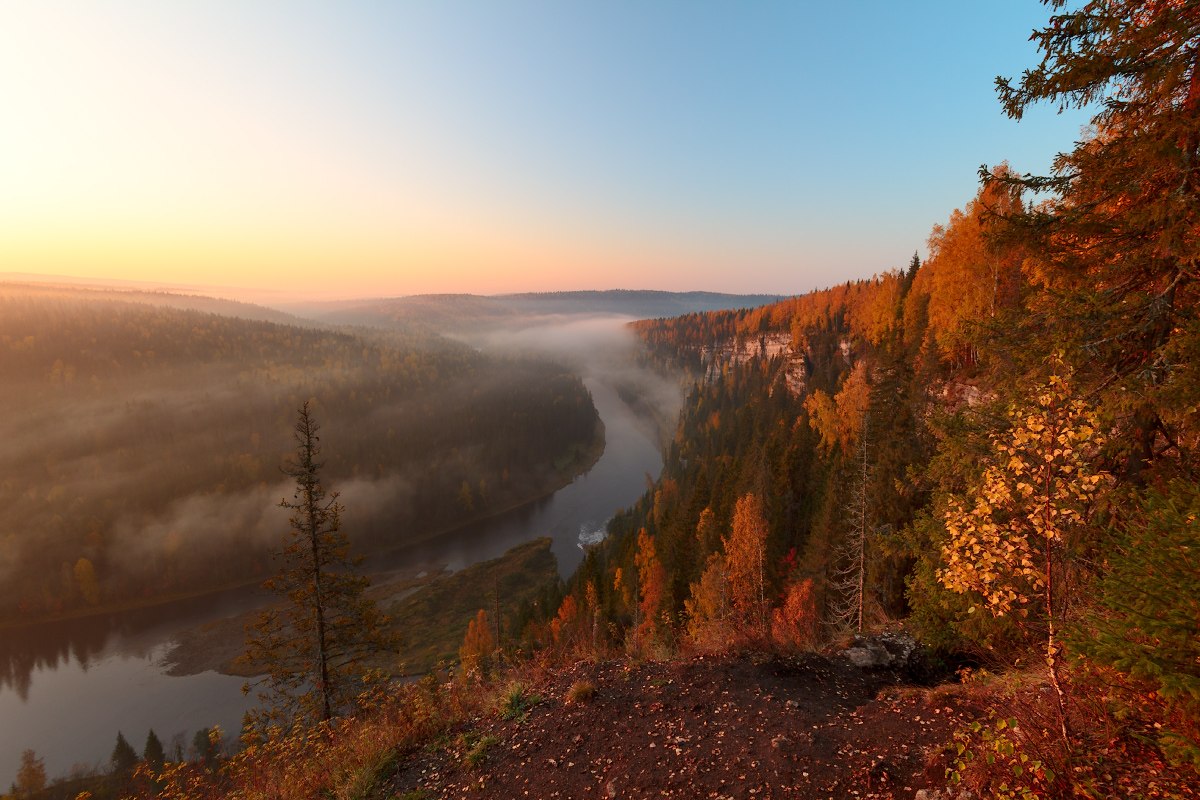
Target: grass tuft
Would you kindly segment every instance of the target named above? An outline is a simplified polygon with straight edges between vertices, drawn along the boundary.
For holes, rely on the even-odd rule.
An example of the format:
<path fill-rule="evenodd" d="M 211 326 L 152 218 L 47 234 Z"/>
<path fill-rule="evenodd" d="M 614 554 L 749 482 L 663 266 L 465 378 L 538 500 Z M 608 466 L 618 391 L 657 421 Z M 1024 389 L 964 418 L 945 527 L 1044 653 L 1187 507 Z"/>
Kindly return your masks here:
<path fill-rule="evenodd" d="M 594 699 L 596 692 L 596 687 L 594 683 L 588 680 L 581 680 L 573 683 L 566 696 L 567 703 L 576 704 L 585 704 L 589 703 Z"/>
<path fill-rule="evenodd" d="M 501 699 L 499 710 L 502 717 L 507 720 L 525 720 L 531 708 L 541 702 L 541 697 L 535 694 L 530 694 L 528 689 L 523 683 L 513 682 L 508 687 Z"/>

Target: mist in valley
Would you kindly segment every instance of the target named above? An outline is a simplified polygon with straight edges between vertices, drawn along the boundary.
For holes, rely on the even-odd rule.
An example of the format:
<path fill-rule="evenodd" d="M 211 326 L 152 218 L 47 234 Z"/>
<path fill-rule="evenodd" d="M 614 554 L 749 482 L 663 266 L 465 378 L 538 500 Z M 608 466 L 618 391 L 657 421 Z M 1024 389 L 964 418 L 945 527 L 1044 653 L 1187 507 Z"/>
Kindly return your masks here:
<path fill-rule="evenodd" d="M 595 412 L 581 379 L 567 367 L 527 356 L 488 355 L 428 332 L 408 336 L 392 331 L 333 331 L 247 319 L 76 293 L 0 292 L 0 346 L 8 412 L 0 420 L 6 447 L 0 455 L 0 498 L 12 512 L 0 526 L 0 623 L 83 613 L 263 580 L 288 522 L 278 503 L 292 491 L 281 470 L 294 449 L 291 433 L 297 407 L 310 399 L 322 429 L 326 482 L 344 496 L 346 529 L 360 550 L 399 546 L 540 497 L 569 481 L 598 434 Z"/>
<path fill-rule="evenodd" d="M 6 381 L 8 413 L 0 417 L 0 498 L 11 511 L 0 527 L 0 691 L 26 724 L 42 718 L 49 698 L 36 687 L 103 677 L 116 700 L 144 681 L 201 679 L 165 677 L 164 648 L 179 631 L 266 602 L 257 586 L 276 569 L 273 557 L 288 530 L 287 511 L 278 506 L 295 488 L 281 469 L 293 453 L 292 427 L 298 405 L 310 399 L 322 430 L 324 477 L 345 508 L 341 522 L 357 553 L 371 556 L 372 569 L 392 570 L 409 558 L 424 564 L 465 566 L 538 536 L 552 536 L 560 570 L 571 571 L 617 509 L 635 500 L 662 463 L 657 453 L 683 402 L 681 377 L 651 363 L 629 325 L 633 314 L 513 312 L 475 325 L 453 312 L 438 327 L 405 318 L 373 319 L 371 325 L 328 327 L 328 323 L 281 324 L 266 313 L 237 317 L 204 309 L 240 311 L 242 307 L 173 299 L 156 306 L 153 294 L 126 300 L 117 292 L 0 289 L 0 376 Z M 70 764 L 68 752 L 41 745 L 59 771 Z M 99 705 L 89 719 L 101 738 L 109 725 Z M 600 425 L 594 405 L 609 409 Z"/>

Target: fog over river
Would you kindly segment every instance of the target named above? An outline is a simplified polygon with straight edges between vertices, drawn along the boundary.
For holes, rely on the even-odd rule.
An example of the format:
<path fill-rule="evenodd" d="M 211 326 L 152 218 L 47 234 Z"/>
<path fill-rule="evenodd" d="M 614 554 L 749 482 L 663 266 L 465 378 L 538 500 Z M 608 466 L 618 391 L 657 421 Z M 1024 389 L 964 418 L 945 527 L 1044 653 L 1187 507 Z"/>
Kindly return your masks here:
<path fill-rule="evenodd" d="M 76 766 L 106 768 L 119 729 L 139 753 L 152 727 L 171 754 L 177 742 L 186 750 L 196 729 L 216 725 L 235 738 L 243 712 L 254 702 L 240 693 L 243 679 L 209 672 L 179 678 L 167 675 L 162 661 L 179 631 L 242 612 L 263 602 L 261 593 L 249 588 L 141 610 L 0 632 L 0 788 L 14 780 L 22 750 L 31 749 L 44 759 L 50 777 L 65 776 Z M 646 489 L 646 475 L 657 477 L 663 462 L 652 422 L 629 406 L 618 393 L 636 392 L 659 418 L 674 418 L 680 403 L 678 385 L 632 365 L 632 339 L 619 319 L 549 320 L 538 326 L 492 335 L 475 343 L 486 349 L 515 349 L 567 360 L 583 375 L 605 427 L 606 445 L 603 455 L 588 472 L 543 501 L 368 562 L 371 572 L 419 564 L 447 564 L 452 570 L 499 556 L 518 543 L 549 535 L 563 576 L 569 575 L 582 559 L 584 543 L 596 540 L 615 511 L 636 501 Z"/>

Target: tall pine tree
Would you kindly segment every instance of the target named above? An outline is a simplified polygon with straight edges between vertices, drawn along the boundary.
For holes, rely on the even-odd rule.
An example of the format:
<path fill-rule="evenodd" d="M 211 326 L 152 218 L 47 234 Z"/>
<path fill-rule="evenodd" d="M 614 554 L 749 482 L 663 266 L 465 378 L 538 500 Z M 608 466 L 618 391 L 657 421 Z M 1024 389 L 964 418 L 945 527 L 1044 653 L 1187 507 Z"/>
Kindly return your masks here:
<path fill-rule="evenodd" d="M 349 557 L 349 543 L 340 526 L 342 509 L 337 492 L 327 492 L 321 481 L 319 428 L 306 401 L 299 410 L 294 430 L 296 454 L 283 470 L 296 481 L 292 500 L 282 499 L 280 506 L 291 511 L 290 526 L 280 558 L 281 570 L 263 586 L 281 595 L 284 601 L 263 611 L 248 632 L 245 662 L 265 669 L 263 699 L 267 706 L 251 715 L 249 722 L 260 727 L 266 723 L 301 724 L 327 720 L 349 707 L 361 690 L 368 659 L 378 652 L 393 649 L 394 643 L 385 631 L 386 619 L 366 593 L 368 580 L 352 571 L 358 562 Z"/>

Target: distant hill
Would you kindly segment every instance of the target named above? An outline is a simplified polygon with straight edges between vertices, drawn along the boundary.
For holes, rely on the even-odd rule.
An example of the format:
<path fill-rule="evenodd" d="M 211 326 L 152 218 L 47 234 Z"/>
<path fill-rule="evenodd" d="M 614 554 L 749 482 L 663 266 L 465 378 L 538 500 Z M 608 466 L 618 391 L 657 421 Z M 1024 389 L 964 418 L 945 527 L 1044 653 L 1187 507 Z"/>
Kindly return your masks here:
<path fill-rule="evenodd" d="M 320 306 L 297 307 L 297 311 L 327 323 L 381 326 L 412 324 L 428 326 L 438 330 L 497 327 L 529 318 L 562 315 L 619 315 L 642 319 L 672 317 L 694 312 L 752 308 L 781 300 L 779 295 L 740 295 L 705 292 L 675 292 L 640 290 L 610 290 L 511 294 L 491 296 L 464 294 L 431 294 Z"/>
<path fill-rule="evenodd" d="M 248 320 L 307 327 L 313 325 L 312 321 L 278 310 L 254 304 L 206 296 L 161 290 L 119 288 L 11 280 L 0 280 L 0 297 L 52 298 L 57 302 L 71 299 L 91 303 L 108 301 L 112 302 L 137 303 L 189 311 L 197 311 Z"/>
<path fill-rule="evenodd" d="M 694 312 L 753 308 L 783 299 L 781 295 L 741 295 L 706 292 L 675 292 L 640 290 L 609 290 L 544 293 L 527 293 L 497 296 L 493 298 L 511 308 L 529 313 L 564 314 L 589 313 L 610 313 L 645 318 L 672 317 Z"/>

